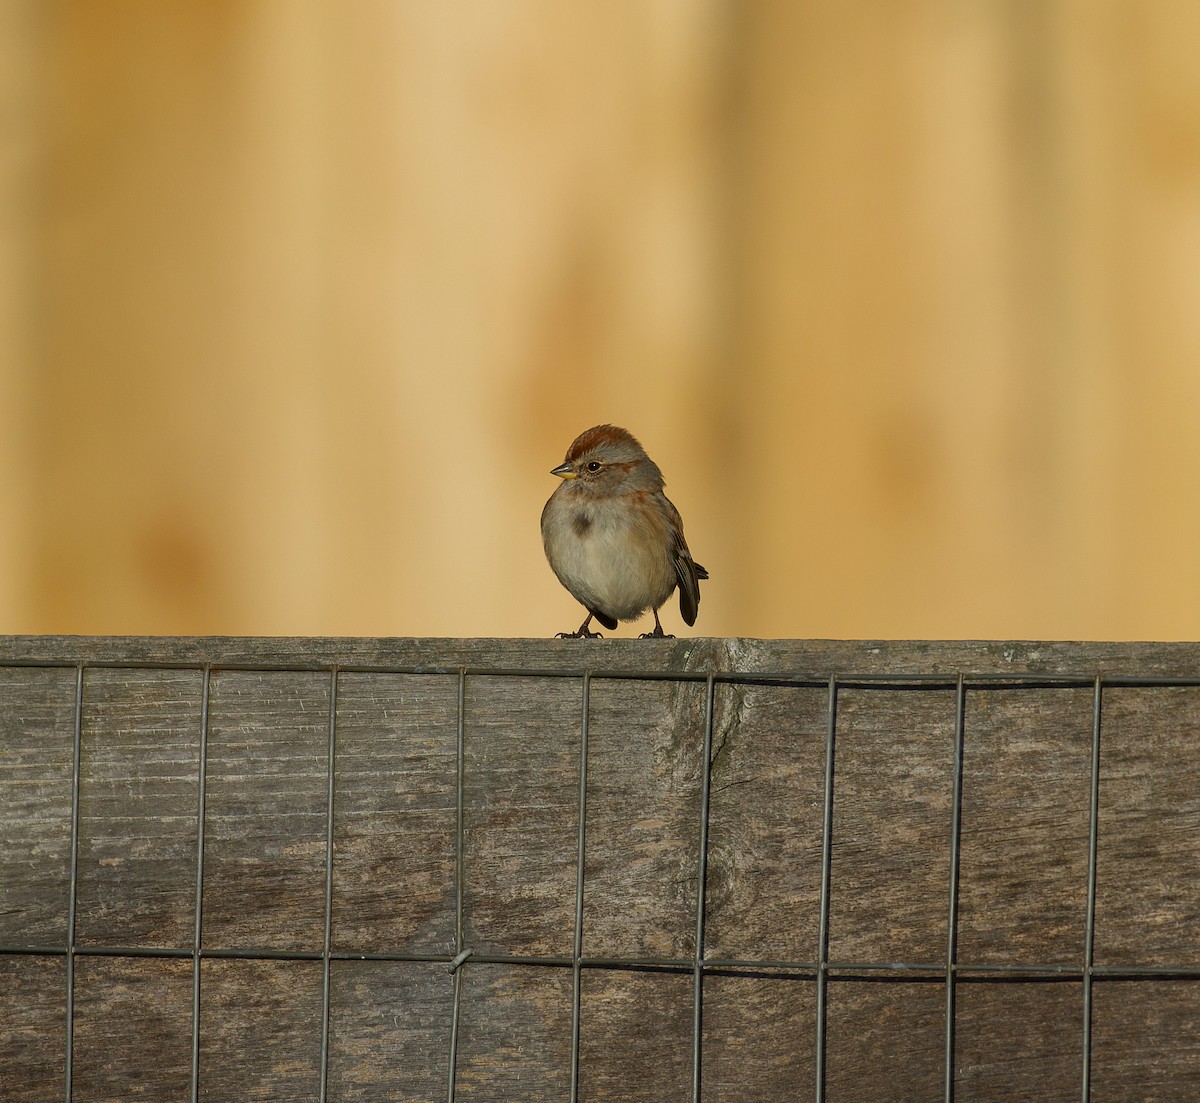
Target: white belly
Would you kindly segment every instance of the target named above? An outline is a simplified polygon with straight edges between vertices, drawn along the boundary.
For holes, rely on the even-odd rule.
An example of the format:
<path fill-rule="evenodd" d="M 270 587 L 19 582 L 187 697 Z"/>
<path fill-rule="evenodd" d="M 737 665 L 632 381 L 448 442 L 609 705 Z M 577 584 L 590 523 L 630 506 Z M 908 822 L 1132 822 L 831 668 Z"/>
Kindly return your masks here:
<path fill-rule="evenodd" d="M 622 620 L 632 619 L 665 603 L 677 583 L 667 529 L 664 521 L 634 531 L 620 502 L 577 502 L 557 494 L 548 502 L 543 520 L 543 533 L 549 563 L 564 586 L 585 606 Z M 553 525 L 558 537 L 545 540 L 548 523 Z M 588 518 L 586 527 L 579 518 Z"/>

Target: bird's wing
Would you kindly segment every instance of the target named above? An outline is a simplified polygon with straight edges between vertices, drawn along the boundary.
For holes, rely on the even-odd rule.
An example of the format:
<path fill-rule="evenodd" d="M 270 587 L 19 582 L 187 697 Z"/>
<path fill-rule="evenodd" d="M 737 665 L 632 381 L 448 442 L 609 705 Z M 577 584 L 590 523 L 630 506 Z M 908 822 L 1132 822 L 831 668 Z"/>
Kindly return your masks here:
<path fill-rule="evenodd" d="M 670 501 L 664 496 L 674 540 L 673 561 L 678 583 L 681 616 L 690 627 L 695 623 L 700 598 L 699 579 L 708 578 L 708 572 L 693 561 L 684 536 L 682 521 L 678 511 Z"/>

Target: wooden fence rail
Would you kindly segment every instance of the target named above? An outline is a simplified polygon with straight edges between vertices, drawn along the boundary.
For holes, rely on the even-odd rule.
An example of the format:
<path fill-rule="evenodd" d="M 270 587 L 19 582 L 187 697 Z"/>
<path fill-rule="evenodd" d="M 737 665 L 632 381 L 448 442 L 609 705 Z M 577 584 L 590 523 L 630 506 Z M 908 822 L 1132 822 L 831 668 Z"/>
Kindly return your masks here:
<path fill-rule="evenodd" d="M 604 641 L 0 637 L 0 1098 L 251 1100 L 1005 1100 L 1200 1099 L 1200 645 L 714 640 Z"/>

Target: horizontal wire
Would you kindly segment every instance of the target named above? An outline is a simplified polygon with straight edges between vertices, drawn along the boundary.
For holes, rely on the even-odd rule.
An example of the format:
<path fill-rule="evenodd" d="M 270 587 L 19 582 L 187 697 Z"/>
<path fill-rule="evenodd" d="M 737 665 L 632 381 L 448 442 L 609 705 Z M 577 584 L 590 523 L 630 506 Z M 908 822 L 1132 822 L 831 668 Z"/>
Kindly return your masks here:
<path fill-rule="evenodd" d="M 1083 980 L 1083 966 L 1048 963 L 985 963 L 957 962 L 953 968 L 959 981 L 984 981 L 1005 976 L 1049 980 Z M 896 979 L 928 978 L 945 981 L 946 962 L 829 961 L 825 967 L 830 979 L 850 979 L 857 975 L 895 975 Z M 821 967 L 816 961 L 707 958 L 699 964 L 704 973 L 779 973 L 815 977 Z M 578 959 L 581 968 L 604 970 L 648 970 L 686 973 L 695 970 L 695 958 L 584 956 Z M 1200 979 L 1200 966 L 1172 965 L 1092 965 L 1091 972 L 1094 978 L 1111 980 Z M 322 950 L 280 950 L 264 948 L 203 947 L 198 954 L 204 960 L 321 961 L 324 955 Z M 452 965 L 457 957 L 451 953 L 329 950 L 329 960 L 343 962 L 384 962 Z M 194 947 L 160 947 L 76 944 L 73 951 L 76 956 L 181 959 L 191 959 L 195 953 Z M 576 960 L 570 955 L 522 955 L 472 952 L 457 965 L 504 965 L 572 969 Z M 69 951 L 63 946 L 27 944 L 0 944 L 0 956 L 30 956 L 65 957 Z"/>
<path fill-rule="evenodd" d="M 629 670 L 579 667 L 565 668 L 517 668 L 406 664 L 343 663 L 336 660 L 307 662 L 236 661 L 214 663 L 206 660 L 100 659 L 76 660 L 25 658 L 0 658 L 0 668 L 88 669 L 176 671 L 273 673 L 350 674 L 459 677 L 463 673 L 476 677 L 562 679 L 580 679 L 586 674 L 594 680 L 705 682 L 710 676 L 719 684 L 760 685 L 821 689 L 827 688 L 830 675 L 812 672 L 711 670 L 667 671 Z M 1098 677 L 1106 687 L 1133 688 L 1200 688 L 1200 675 L 1152 675 L 1117 673 L 1100 674 L 1083 672 L 1059 674 L 973 671 L 962 671 L 961 678 L 967 689 L 1061 689 L 1094 687 Z M 915 689 L 956 691 L 960 673 L 900 672 L 851 672 L 836 675 L 839 689 Z"/>

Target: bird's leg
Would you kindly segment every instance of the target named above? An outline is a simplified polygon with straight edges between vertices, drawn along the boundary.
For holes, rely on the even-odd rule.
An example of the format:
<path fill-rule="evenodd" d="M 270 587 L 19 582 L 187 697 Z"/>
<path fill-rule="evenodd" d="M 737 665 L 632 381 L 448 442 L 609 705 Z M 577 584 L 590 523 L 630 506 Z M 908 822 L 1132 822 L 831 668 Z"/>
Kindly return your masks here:
<path fill-rule="evenodd" d="M 651 632 L 641 634 L 639 638 L 647 639 L 652 638 L 676 638 L 672 635 L 664 633 L 658 615 L 657 608 L 653 612 L 655 620 L 655 629 Z"/>
<path fill-rule="evenodd" d="M 601 633 L 597 632 L 592 632 L 588 630 L 590 624 L 594 615 L 590 613 L 578 630 L 572 633 L 562 632 L 556 634 L 556 638 L 569 639 L 575 639 L 579 638 L 590 639 L 603 638 Z"/>

